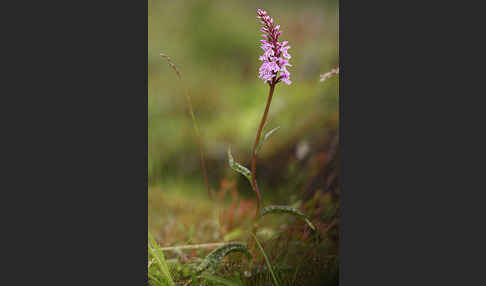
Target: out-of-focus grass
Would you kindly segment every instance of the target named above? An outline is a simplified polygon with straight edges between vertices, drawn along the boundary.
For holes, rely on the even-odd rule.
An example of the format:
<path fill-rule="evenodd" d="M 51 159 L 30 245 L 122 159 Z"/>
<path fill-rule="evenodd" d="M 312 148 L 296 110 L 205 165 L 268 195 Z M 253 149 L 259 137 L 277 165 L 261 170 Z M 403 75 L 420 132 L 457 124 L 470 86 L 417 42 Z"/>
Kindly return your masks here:
<path fill-rule="evenodd" d="M 257 77 L 261 50 L 259 46 L 260 34 L 255 14 L 257 8 L 266 8 L 282 27 L 282 39 L 287 40 L 292 47 L 289 51 L 292 55 L 290 72 L 293 84 L 289 86 L 282 84 L 277 87 L 270 112 L 268 127 L 282 126 L 277 137 L 267 144 L 261 154 L 263 158 L 269 153 L 279 151 L 275 147 L 293 142 L 296 130 L 316 131 L 337 116 L 337 80 L 320 84 L 319 75 L 338 65 L 338 34 L 337 1 L 226 1 L 220 0 L 176 1 L 149 0 L 148 56 L 149 69 L 149 184 L 154 185 L 176 176 L 195 177 L 200 175 L 197 146 L 187 109 L 184 92 L 189 91 L 201 132 L 202 144 L 209 160 L 219 160 L 223 163 L 227 146 L 231 144 L 234 150 L 249 153 L 265 103 L 268 87 Z M 183 80 L 179 81 L 175 73 L 160 56 L 160 52 L 169 55 L 181 71 Z M 210 179 L 219 180 L 222 174 L 216 169 L 209 173 Z"/>
<path fill-rule="evenodd" d="M 255 199 L 242 197 L 228 192 L 225 196 L 217 195 L 214 200 L 209 199 L 203 187 L 199 182 L 179 181 L 173 181 L 166 184 L 148 188 L 148 220 L 149 230 L 162 246 L 169 246 L 180 245 L 189 243 L 194 244 L 226 241 L 227 240 L 244 239 L 248 237 L 247 230 L 250 225 L 255 213 Z M 266 225 L 277 225 L 285 221 L 282 217 L 266 220 Z"/>
<path fill-rule="evenodd" d="M 207 195 L 202 188 L 201 195 L 192 190 L 195 188 L 200 188 L 201 185 L 193 184 L 174 183 L 159 187 L 155 187 L 149 188 L 148 199 L 148 213 L 149 229 L 157 240 L 163 245 L 185 244 L 190 240 L 194 243 L 202 243 L 218 241 L 220 237 L 218 219 L 217 220 L 218 210 L 223 205 L 209 200 L 202 195 Z M 190 231 L 191 226 L 197 226 L 196 233 L 191 238 Z"/>

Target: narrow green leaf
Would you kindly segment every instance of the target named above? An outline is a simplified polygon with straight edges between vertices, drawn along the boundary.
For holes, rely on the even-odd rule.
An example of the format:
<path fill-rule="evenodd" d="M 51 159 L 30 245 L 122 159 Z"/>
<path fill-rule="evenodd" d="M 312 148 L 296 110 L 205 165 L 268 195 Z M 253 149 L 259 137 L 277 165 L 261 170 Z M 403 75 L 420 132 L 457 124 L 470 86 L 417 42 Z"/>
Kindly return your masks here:
<path fill-rule="evenodd" d="M 168 284 L 169 285 L 173 286 L 174 284 L 173 280 L 170 273 L 169 268 L 162 251 L 153 237 L 149 231 L 148 235 L 149 241 L 148 250 L 150 255 L 154 257 L 161 273 L 162 273 L 164 279 L 167 280 Z"/>
<path fill-rule="evenodd" d="M 219 265 L 225 256 L 232 252 L 237 251 L 245 253 L 250 260 L 252 257 L 248 249 L 244 244 L 237 242 L 232 242 L 234 243 L 229 243 L 222 246 L 214 250 L 206 256 L 206 257 L 196 269 L 196 273 L 201 273 L 206 270 L 210 268 L 214 269 L 218 265 Z"/>
<path fill-rule="evenodd" d="M 256 150 L 256 153 L 258 153 L 262 147 L 263 145 L 268 139 L 271 135 L 279 129 L 280 129 L 280 126 L 279 126 L 272 129 L 266 133 L 261 141 L 258 146 Z"/>
<path fill-rule="evenodd" d="M 267 266 L 268 267 L 273 279 L 275 286 L 279 286 L 278 280 L 277 279 L 275 275 L 270 262 L 263 248 L 260 243 L 256 237 L 253 233 L 249 233 L 252 235 L 256 242 L 259 248 L 263 255 L 266 262 Z"/>
<path fill-rule="evenodd" d="M 250 183 L 250 185 L 254 185 L 252 183 L 251 174 L 250 170 L 238 163 L 234 161 L 233 157 L 231 153 L 231 149 L 229 146 L 228 151 L 228 159 L 229 165 L 232 169 L 246 177 Z"/>
<path fill-rule="evenodd" d="M 160 282 L 158 280 L 155 276 L 149 273 L 148 272 L 148 276 L 150 279 L 149 281 L 153 284 L 155 284 L 157 286 L 165 286 L 167 285 L 163 284 Z"/>
<path fill-rule="evenodd" d="M 293 214 L 294 215 L 300 217 L 305 220 L 305 221 L 309 226 L 311 229 L 315 231 L 315 226 L 312 224 L 307 216 L 299 210 L 295 208 L 288 206 L 284 206 L 270 205 L 272 206 L 267 206 L 262 209 L 260 216 L 261 217 L 268 214 L 283 213 Z"/>

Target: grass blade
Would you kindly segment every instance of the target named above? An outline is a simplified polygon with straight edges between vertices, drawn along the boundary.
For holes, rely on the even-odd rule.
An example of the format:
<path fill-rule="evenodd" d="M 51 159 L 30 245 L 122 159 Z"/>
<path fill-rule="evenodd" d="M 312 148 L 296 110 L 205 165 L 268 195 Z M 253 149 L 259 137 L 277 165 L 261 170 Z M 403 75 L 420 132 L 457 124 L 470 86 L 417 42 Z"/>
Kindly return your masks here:
<path fill-rule="evenodd" d="M 158 279 L 153 275 L 149 273 L 148 272 L 148 276 L 150 279 L 151 284 L 155 284 L 157 286 L 167 286 L 158 281 Z"/>
<path fill-rule="evenodd" d="M 256 237 L 253 233 L 249 233 L 252 235 L 256 242 L 259 248 L 263 255 L 266 262 L 267 266 L 269 269 L 274 282 L 275 286 L 279 286 L 278 280 L 277 279 L 273 271 L 272 267 L 268 258 L 263 248 L 260 243 Z"/>
<path fill-rule="evenodd" d="M 162 273 L 163 277 L 168 283 L 168 285 L 173 286 L 174 286 L 174 283 L 170 273 L 168 265 L 166 261 L 163 253 L 161 249 L 159 248 L 157 243 L 153 237 L 150 233 L 148 233 L 149 243 L 148 248 L 149 254 L 155 258 L 157 266 L 158 266 L 161 273 Z"/>

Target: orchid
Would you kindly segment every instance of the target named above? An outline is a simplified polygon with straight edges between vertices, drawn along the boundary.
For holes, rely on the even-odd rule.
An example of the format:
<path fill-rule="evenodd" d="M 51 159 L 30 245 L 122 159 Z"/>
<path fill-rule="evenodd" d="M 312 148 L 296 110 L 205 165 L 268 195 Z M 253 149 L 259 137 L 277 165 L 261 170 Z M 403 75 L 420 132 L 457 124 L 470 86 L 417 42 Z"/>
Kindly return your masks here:
<path fill-rule="evenodd" d="M 290 48 L 287 41 L 279 42 L 279 37 L 281 34 L 280 25 L 275 25 L 274 19 L 267 15 L 266 11 L 259 9 L 257 11 L 257 18 L 263 26 L 261 30 L 264 39 L 260 41 L 264 54 L 258 58 L 263 62 L 259 70 L 259 77 L 266 83 L 273 85 L 281 81 L 285 82 L 288 86 L 291 84 L 289 71 L 286 68 L 292 65 L 288 61 L 291 57 L 287 50 Z"/>

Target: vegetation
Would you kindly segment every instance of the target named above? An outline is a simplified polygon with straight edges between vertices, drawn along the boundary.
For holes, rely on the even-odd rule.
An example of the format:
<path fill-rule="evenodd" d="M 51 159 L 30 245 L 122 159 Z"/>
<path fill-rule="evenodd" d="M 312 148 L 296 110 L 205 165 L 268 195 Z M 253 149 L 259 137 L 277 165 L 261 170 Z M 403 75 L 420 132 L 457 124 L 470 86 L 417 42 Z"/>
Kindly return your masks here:
<path fill-rule="evenodd" d="M 245 20 L 249 12 L 231 12 L 231 30 L 224 25 L 212 26 L 229 16 L 221 12 L 239 5 L 252 5 L 205 1 L 185 2 L 183 7 L 175 1 L 162 6 L 159 2 L 149 0 L 149 203 L 148 285 L 337 285 L 338 277 L 339 190 L 331 186 L 336 177 L 336 168 L 329 168 L 336 153 L 332 143 L 336 135 L 337 121 L 337 68 L 337 57 L 330 56 L 338 50 L 329 47 L 338 43 L 334 38 L 321 49 L 329 54 L 324 69 L 314 70 L 312 80 L 307 79 L 303 69 L 287 72 L 284 61 L 279 67 L 279 75 L 272 67 L 272 58 L 264 59 L 259 76 L 267 83 L 262 86 L 249 76 L 253 67 L 246 59 L 256 58 L 253 35 L 257 28 Z M 310 21 L 317 12 L 298 8 L 287 10 L 275 4 L 271 12 L 280 22 L 286 37 L 292 44 L 292 65 L 302 64 L 302 54 L 320 54 L 311 49 L 299 54 L 299 44 L 309 47 L 308 41 L 300 41 L 291 18 L 308 13 Z M 260 20 L 265 21 L 272 46 L 263 49 L 266 55 L 271 48 L 278 55 L 281 48 L 277 41 L 279 29 L 259 10 Z M 161 43 L 153 31 L 160 31 L 161 21 L 175 32 L 166 38 L 178 41 L 178 46 L 167 42 L 155 60 L 153 53 Z M 336 20 L 337 11 L 329 1 L 323 5 L 308 0 L 308 7 L 320 7 L 330 19 Z M 243 147 L 252 145 L 252 151 L 244 157 Z M 265 92 L 268 96 L 264 111 L 261 105 Z M 294 11 L 281 17 L 277 11 Z M 239 160 L 235 160 L 229 146 L 233 147 Z M 239 162 L 251 162 L 249 169 Z M 172 72 L 172 80 L 168 80 L 167 70 Z M 326 178 L 325 185 L 315 178 Z M 233 67 L 229 73 L 225 68 L 225 64 Z M 288 55 L 285 47 L 281 55 Z M 280 87 L 282 81 L 290 85 Z M 322 44 L 322 39 L 313 44 Z M 195 45 L 184 45 L 192 41 Z"/>

